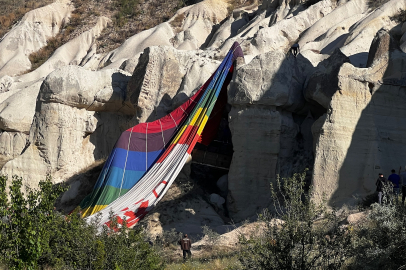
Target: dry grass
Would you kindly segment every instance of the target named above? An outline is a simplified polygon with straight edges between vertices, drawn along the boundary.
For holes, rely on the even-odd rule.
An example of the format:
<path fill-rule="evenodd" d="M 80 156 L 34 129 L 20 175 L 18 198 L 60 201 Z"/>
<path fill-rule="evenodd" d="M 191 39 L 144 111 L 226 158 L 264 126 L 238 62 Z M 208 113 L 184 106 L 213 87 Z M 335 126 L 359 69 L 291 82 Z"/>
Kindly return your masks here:
<path fill-rule="evenodd" d="M 390 1 L 391 0 L 370 0 L 368 1 L 368 5 L 371 9 L 375 9 L 378 8 L 384 4 Z"/>
<path fill-rule="evenodd" d="M 224 253 L 221 251 L 215 249 L 209 254 L 205 254 L 209 256 L 205 256 L 198 258 L 194 258 L 192 253 L 192 259 L 185 262 L 181 259 L 167 264 L 165 269 L 168 270 L 218 270 L 231 269 L 235 270 L 242 269 L 241 265 L 235 253 Z"/>
<path fill-rule="evenodd" d="M 49 39 L 46 46 L 42 48 L 38 51 L 34 52 L 29 55 L 29 59 L 31 62 L 31 68 L 28 72 L 32 71 L 41 66 L 44 62 L 48 60 L 51 55 L 61 46 L 76 36 L 80 34 L 77 30 L 81 28 L 87 23 L 87 19 L 90 15 L 96 12 L 88 8 L 90 1 L 88 0 L 73 0 L 74 6 L 75 4 L 75 9 L 72 13 L 69 23 L 61 30 L 59 34 L 54 37 Z"/>
<path fill-rule="evenodd" d="M 262 0 L 233 0 L 228 2 L 229 6 L 227 7 L 228 15 L 231 15 L 234 10 L 239 8 L 244 7 L 250 6 L 256 3 L 259 5 L 262 4 Z"/>
<path fill-rule="evenodd" d="M 401 23 L 406 22 L 406 10 L 402 10 L 400 13 L 392 17 L 391 16 L 391 20 L 393 20 L 399 23 Z"/>
<path fill-rule="evenodd" d="M 58 35 L 50 39 L 45 47 L 36 52 L 32 53 L 29 57 L 33 67 L 27 72 L 33 71 L 44 63 L 54 53 L 56 49 L 75 37 L 88 30 L 96 23 L 98 17 L 101 15 L 108 17 L 113 21 L 113 24 L 107 26 L 98 38 L 96 44 L 98 49 L 97 53 L 105 53 L 114 49 L 121 45 L 126 39 L 140 32 L 151 28 L 170 19 L 175 14 L 177 10 L 189 4 L 191 0 L 177 0 L 173 1 L 161 0 L 152 0 L 148 1 L 142 0 L 73 0 L 75 9 L 72 13 L 69 24 L 64 27 Z M 5 29 L 3 34 L 9 29 L 12 24 L 26 12 L 34 8 L 50 3 L 53 0 L 40 0 L 37 2 L 28 2 L 21 11 L 16 9 L 16 12 L 0 13 L 0 37 L 1 35 L 1 29 Z M 234 0 L 230 2 L 229 9 L 230 15 L 233 9 L 254 4 L 258 0 Z M 184 15 L 180 14 L 170 24 L 175 28 L 180 28 L 184 19 Z M 11 4 L 6 9 L 11 10 Z M 9 3 L 10 0 L 0 0 L 5 1 Z"/>
<path fill-rule="evenodd" d="M 185 16 L 183 13 L 178 15 L 170 22 L 172 23 L 170 23 L 172 27 L 176 28 L 181 27 L 182 24 L 185 17 Z"/>
<path fill-rule="evenodd" d="M 34 9 L 44 6 L 53 2 L 53 0 L 40 0 L 36 1 L 30 0 L 26 1 L 20 0 L 0 0 L 0 40 L 4 35 L 11 27 L 13 25 L 24 16 L 24 14 Z"/>

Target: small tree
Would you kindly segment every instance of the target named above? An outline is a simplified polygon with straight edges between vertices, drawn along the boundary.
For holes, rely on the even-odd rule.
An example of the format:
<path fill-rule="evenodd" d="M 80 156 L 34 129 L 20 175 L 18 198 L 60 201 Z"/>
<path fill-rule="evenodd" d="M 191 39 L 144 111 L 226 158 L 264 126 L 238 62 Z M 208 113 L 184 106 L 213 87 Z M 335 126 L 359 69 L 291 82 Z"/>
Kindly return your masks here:
<path fill-rule="evenodd" d="M 142 228 L 128 229 L 125 225 L 118 231 L 106 227 L 100 228 L 97 220 L 89 223 L 80 217 L 78 208 L 66 217 L 54 210 L 54 204 L 56 200 L 66 188 L 60 185 L 53 185 L 50 177 L 39 183 L 39 190 L 27 188 L 25 194 L 21 191 L 22 179 L 15 176 L 10 186 L 9 201 L 7 197 L 6 188 L 7 177 L 0 175 L 0 263 L 4 264 L 11 269 L 37 269 L 47 267 L 59 269 L 114 269 L 118 268 L 127 269 L 163 269 L 160 256 L 144 241 L 145 235 Z"/>
<path fill-rule="evenodd" d="M 65 189 L 63 186 L 54 186 L 51 181 L 50 177 L 39 183 L 39 188 L 37 191 L 26 186 L 26 195 L 22 191 L 22 177 L 13 176 L 10 188 L 10 203 L 7 199 L 6 188 L 7 176 L 0 176 L 0 205 L 2 220 L 0 223 L 0 252 L 6 263 L 11 268 L 19 268 L 33 269 L 38 267 L 38 261 L 42 254 L 49 250 L 49 240 L 51 233 L 49 229 L 55 218 L 54 203 L 57 198 Z"/>
<path fill-rule="evenodd" d="M 205 226 L 202 226 L 202 231 L 205 237 L 207 237 L 207 241 L 210 247 L 211 248 L 212 248 L 218 243 L 220 239 L 220 235 L 216 232 L 211 229 L 207 225 L 203 225 Z"/>
<path fill-rule="evenodd" d="M 264 232 L 259 236 L 253 235 L 250 240 L 243 236 L 241 238 L 242 247 L 239 258 L 241 263 L 245 269 L 339 269 L 347 257 L 351 255 L 351 236 L 347 230 L 339 226 L 339 221 L 334 211 L 326 211 L 325 202 L 317 204 L 310 199 L 312 195 L 312 189 L 305 193 L 305 172 L 280 181 L 279 176 L 276 182 L 276 190 L 271 184 L 271 192 L 274 205 L 273 214 L 268 211 L 264 211 L 260 218 L 265 224 Z M 281 222 L 275 222 L 275 218 L 280 218 Z"/>

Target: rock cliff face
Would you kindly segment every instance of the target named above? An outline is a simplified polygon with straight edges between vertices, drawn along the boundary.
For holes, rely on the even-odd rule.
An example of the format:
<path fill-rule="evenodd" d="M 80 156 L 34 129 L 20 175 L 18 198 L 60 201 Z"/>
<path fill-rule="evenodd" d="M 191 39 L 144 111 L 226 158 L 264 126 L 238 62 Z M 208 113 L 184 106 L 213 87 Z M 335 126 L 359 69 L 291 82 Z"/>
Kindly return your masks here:
<path fill-rule="evenodd" d="M 231 106 L 229 117 L 234 152 L 228 178 L 227 204 L 232 218 L 238 221 L 254 215 L 269 204 L 270 194 L 269 186 L 278 175 L 287 176 L 307 169 L 319 201 L 324 193 L 332 207 L 354 203 L 354 198 L 374 192 L 374 181 L 378 172 L 389 173 L 390 169 L 406 165 L 406 133 L 404 115 L 405 62 L 406 26 L 395 18 L 406 9 L 406 0 L 392 0 L 375 10 L 369 8 L 366 0 L 333 0 L 311 1 L 268 0 L 232 11 L 229 3 L 219 0 L 206 0 L 180 10 L 169 21 L 131 37 L 118 48 L 104 55 L 97 54 L 94 41 L 109 21 L 102 16 L 94 27 L 61 47 L 38 70 L 22 75 L 17 75 L 31 68 L 27 55 L 43 46 L 48 38 L 55 35 L 73 10 L 69 2 L 58 2 L 28 14 L 0 42 L 0 164 L 4 164 L 1 173 L 22 175 L 29 185 L 34 185 L 48 173 L 52 174 L 56 182 L 63 181 L 108 155 L 120 133 L 125 129 L 140 122 L 152 121 L 168 113 L 196 91 L 210 76 L 234 41 L 240 42 L 245 55 L 245 63 L 239 62 L 228 90 L 228 101 Z M 294 42 L 300 45 L 300 55 L 295 58 L 288 51 Z M 11 40 L 22 33 L 26 35 L 18 43 Z M 222 220 L 214 218 L 217 227 Z"/>
<path fill-rule="evenodd" d="M 350 64 L 346 63 L 342 66 L 338 74 L 338 87 L 331 99 L 328 112 L 317 120 L 317 122 L 313 127 L 314 134 L 317 139 L 315 146 L 316 157 L 313 183 L 320 196 L 324 193 L 328 196 L 331 205 L 352 204 L 358 197 L 362 197 L 375 191 L 375 179 L 381 171 L 387 177 L 392 169 L 398 170 L 401 165 L 402 169 L 406 160 L 405 149 L 405 127 L 404 111 L 405 94 L 403 90 L 406 85 L 404 76 L 406 55 L 397 48 L 396 41 L 385 31 L 379 31 L 373 42 L 369 56 L 371 64 L 368 68 L 356 68 Z"/>

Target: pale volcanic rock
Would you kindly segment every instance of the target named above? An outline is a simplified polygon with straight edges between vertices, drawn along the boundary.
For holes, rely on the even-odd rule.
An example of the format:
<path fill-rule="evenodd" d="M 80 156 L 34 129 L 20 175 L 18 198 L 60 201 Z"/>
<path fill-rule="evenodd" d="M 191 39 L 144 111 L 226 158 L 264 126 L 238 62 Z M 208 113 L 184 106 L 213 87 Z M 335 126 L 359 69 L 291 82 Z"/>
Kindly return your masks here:
<path fill-rule="evenodd" d="M 47 61 L 35 70 L 29 73 L 17 77 L 18 80 L 27 82 L 39 79 L 45 77 L 50 73 L 56 69 L 60 68 L 67 65 L 79 65 L 83 59 L 87 57 L 89 51 L 92 52 L 92 48 L 96 38 L 100 35 L 101 31 L 110 23 L 110 19 L 103 17 L 99 17 L 98 21 L 94 27 L 71 40 L 57 49 Z"/>
<path fill-rule="evenodd" d="M 228 14 L 228 10 L 227 9 L 229 5 L 226 1 L 218 0 L 206 0 L 192 6 L 186 7 L 178 11 L 177 14 L 168 22 L 173 24 L 173 21 L 183 17 L 182 25 L 173 39 L 174 47 L 181 50 L 195 50 L 205 43 L 212 30 L 214 25 L 218 24 L 226 18 Z"/>
<path fill-rule="evenodd" d="M 310 27 L 301 37 L 299 43 L 302 47 L 309 42 L 312 42 L 320 37 L 320 36 L 325 35 L 334 28 L 339 29 L 345 27 L 341 30 L 348 30 L 355 22 L 359 21 L 362 17 L 356 15 L 366 16 L 364 14 L 368 9 L 367 0 L 353 0 L 346 3 L 338 7 L 324 17 L 319 20 Z M 347 22 L 343 26 L 342 22 Z M 319 48 L 320 51 L 323 48 Z"/>
<path fill-rule="evenodd" d="M 27 143 L 28 135 L 18 132 L 10 132 L 4 131 L 0 133 L 0 166 L 2 166 L 8 161 L 20 155 L 24 149 Z"/>
<path fill-rule="evenodd" d="M 147 47 L 154 46 L 172 46 L 180 50 L 198 50 L 205 42 L 207 38 L 211 33 L 213 27 L 227 17 L 227 7 L 230 5 L 226 2 L 221 0 L 206 0 L 196 4 L 180 9 L 170 20 L 152 28 L 141 32 L 129 38 L 119 47 L 106 55 L 99 63 L 99 67 L 118 68 L 128 59 L 132 59 L 133 61 L 137 61 L 139 56 Z"/>
<path fill-rule="evenodd" d="M 352 64 L 357 67 L 365 67 L 368 55 L 370 45 L 377 32 L 381 29 L 389 30 L 396 26 L 397 23 L 390 18 L 398 14 L 402 10 L 406 9 L 406 0 L 391 0 L 380 7 L 363 19 L 355 24 L 340 50 L 349 57 Z"/>
<path fill-rule="evenodd" d="M 325 0 L 311 6 L 297 15 L 289 19 L 280 21 L 267 28 L 260 29 L 254 38 L 251 42 L 252 47 L 251 50 L 255 50 L 259 53 L 275 50 L 285 50 L 298 40 L 300 34 L 326 15 L 333 11 L 335 4 L 332 0 Z"/>
<path fill-rule="evenodd" d="M 166 46 L 171 46 L 170 39 L 174 36 L 173 31 L 170 25 L 166 22 L 155 27 L 141 32 L 131 37 L 124 42 L 121 46 L 107 54 L 99 63 L 99 67 L 104 67 L 109 69 L 113 68 L 117 68 L 121 66 L 126 59 L 132 59 L 137 60 L 139 55 L 143 52 L 144 49 L 150 46 L 157 46 L 161 45 Z"/>
<path fill-rule="evenodd" d="M 37 51 L 46 45 L 48 39 L 57 35 L 62 27 L 66 24 L 69 19 L 71 12 L 74 8 L 71 4 L 69 0 L 58 0 L 56 2 L 41 8 L 33 10 L 25 14 L 21 21 L 8 32 L 0 41 L 0 78 L 5 75 L 14 76 L 19 74 L 31 68 L 31 64 L 28 56 L 32 53 Z"/>
<path fill-rule="evenodd" d="M 405 121 L 402 117 L 405 100 L 402 89 L 405 85 L 404 55 L 385 32 L 376 33 L 382 28 L 402 36 L 399 48 L 406 52 L 405 27 L 391 19 L 406 8 L 406 0 L 392 0 L 376 10 L 368 10 L 365 0 L 322 0 L 308 7 L 302 0 L 265 0 L 261 6 L 255 4 L 230 12 L 228 3 L 220 0 L 206 0 L 197 4 L 183 8 L 169 21 L 135 35 L 127 40 L 118 48 L 104 55 L 96 54 L 95 40 L 110 21 L 102 16 L 96 26 L 59 48 L 49 60 L 34 72 L 14 77 L 30 67 L 27 56 L 32 42 L 36 50 L 45 45 L 45 39 L 54 36 L 72 8 L 64 2 L 67 10 L 57 11 L 58 2 L 47 8 L 59 16 L 42 18 L 45 13 L 36 11 L 35 20 L 58 24 L 51 28 L 31 33 L 41 37 L 37 43 L 27 33 L 25 42 L 13 43 L 13 52 L 23 52 L 14 57 L 7 48 L 20 23 L 0 43 L 0 55 L 10 55 L 9 67 L 0 61 L 0 164 L 7 162 L 1 173 L 22 175 L 33 187 L 50 172 L 57 182 L 65 180 L 98 160 L 106 158 L 122 131 L 140 122 L 152 121 L 169 113 L 197 91 L 214 72 L 234 41 L 239 41 L 245 55 L 244 61 L 240 59 L 228 91 L 228 101 L 231 106 L 229 116 L 234 152 L 226 186 L 220 195 L 227 196 L 227 205 L 233 220 L 241 220 L 254 215 L 270 203 L 270 185 L 279 173 L 283 177 L 308 168 L 307 175 L 313 177 L 317 201 L 325 193 L 331 205 L 352 204 L 355 196 L 363 196 L 373 192 L 377 174 L 405 164 Z M 166 226 L 200 233 L 206 219 L 212 221 L 211 226 L 224 226 L 221 218 L 201 197 L 177 207 L 181 214 L 179 220 L 172 220 L 173 212 L 161 212 L 153 217 L 155 232 Z M 295 58 L 288 52 L 291 45 L 297 42 L 301 45 L 301 54 Z M 79 191 L 77 183 L 65 198 L 68 202 Z M 178 179 L 188 179 L 191 167 L 189 163 Z"/>
<path fill-rule="evenodd" d="M 345 204 L 354 204 L 357 197 L 362 197 L 375 191 L 375 182 L 379 173 L 389 174 L 390 170 L 403 166 L 406 159 L 405 132 L 406 121 L 403 116 L 406 97 L 402 90 L 405 84 L 404 76 L 406 67 L 403 63 L 406 59 L 404 54 L 390 46 L 393 41 L 387 33 L 380 32 L 371 47 L 375 48 L 369 53 L 374 54 L 371 67 L 367 69 L 356 68 L 346 62 L 342 67 L 338 75 L 339 81 L 339 88 L 332 97 L 329 109 L 325 116 L 317 120 L 313 128 L 313 133 L 315 140 L 315 161 L 313 179 L 315 198 L 321 200 L 324 193 L 330 205 L 339 207 Z M 394 50 L 385 53 L 385 48 Z"/>
<path fill-rule="evenodd" d="M 338 89 L 338 74 L 342 65 L 345 63 L 349 63 L 349 58 L 342 53 L 340 49 L 336 49 L 336 50 L 330 57 L 323 61 L 319 63 L 315 71 L 310 75 L 305 87 L 305 95 L 306 99 L 310 102 L 315 102 L 322 106 L 326 109 L 328 109 L 330 104 L 331 98 Z"/>
<path fill-rule="evenodd" d="M 299 110 L 303 107 L 305 102 L 302 91 L 303 84 L 306 80 L 307 75 L 313 71 L 313 67 L 309 61 L 304 57 L 298 56 L 298 58 L 290 57 L 286 57 L 285 52 L 277 50 L 258 55 L 249 63 L 243 66 L 239 69 L 230 85 L 229 96 L 228 102 L 233 105 L 248 104 L 256 104 L 261 105 L 282 107 L 291 110 Z"/>
<path fill-rule="evenodd" d="M 49 75 L 41 85 L 37 107 L 27 143 L 26 148 L 21 155 L 7 163 L 2 169 L 2 173 L 10 175 L 16 174 L 24 177 L 33 187 L 50 172 L 55 182 L 59 182 L 71 176 L 77 172 L 89 166 L 97 160 L 107 157 L 119 135 L 123 131 L 136 123 L 130 121 L 133 117 L 134 109 L 131 105 L 125 103 L 126 87 L 130 75 L 116 70 L 89 71 L 79 67 L 69 66 L 55 71 Z"/>
<path fill-rule="evenodd" d="M 233 219 L 240 220 L 249 217 L 258 212 L 263 208 L 268 206 L 271 198 L 270 187 L 270 183 L 276 180 L 275 172 L 278 160 L 278 154 L 280 150 L 281 123 L 282 119 L 281 113 L 275 110 L 255 108 L 256 107 L 238 108 L 233 108 L 229 114 L 230 129 L 233 135 L 232 140 L 234 148 L 234 152 L 229 174 L 227 206 Z M 250 148 L 245 146 L 250 144 Z"/>
<path fill-rule="evenodd" d="M 39 100 L 48 103 L 60 103 L 71 107 L 84 108 L 89 111 L 112 111 L 121 112 L 125 114 L 134 114 L 135 110 L 131 104 L 125 103 L 126 92 L 122 89 L 126 89 L 128 81 L 130 80 L 130 74 L 121 71 L 112 69 L 97 71 L 90 71 L 80 67 L 74 66 L 67 66 L 51 73 L 46 79 L 41 87 L 41 91 L 39 96 Z"/>
<path fill-rule="evenodd" d="M 294 166 L 293 152 L 297 149 L 296 138 L 301 129 L 294 120 L 291 112 L 300 111 L 306 107 L 302 89 L 307 77 L 314 69 L 310 62 L 302 57 L 286 57 L 282 51 L 271 51 L 256 57 L 249 63 L 239 67 L 229 87 L 228 96 L 228 102 L 233 106 L 229 115 L 230 127 L 234 149 L 233 159 L 229 170 L 228 195 L 227 206 L 234 219 L 239 220 L 247 217 L 251 213 L 255 213 L 268 206 L 270 199 L 270 190 L 269 185 L 276 180 L 276 174 L 286 175 Z"/>
<path fill-rule="evenodd" d="M 128 98 L 130 103 L 136 105 L 137 109 L 137 118 L 139 122 L 152 121 L 161 118 L 186 101 L 188 97 L 194 94 L 210 77 L 217 67 L 220 62 L 199 55 L 199 53 L 179 51 L 170 47 L 160 47 L 148 47 L 141 56 L 138 64 L 128 85 Z"/>

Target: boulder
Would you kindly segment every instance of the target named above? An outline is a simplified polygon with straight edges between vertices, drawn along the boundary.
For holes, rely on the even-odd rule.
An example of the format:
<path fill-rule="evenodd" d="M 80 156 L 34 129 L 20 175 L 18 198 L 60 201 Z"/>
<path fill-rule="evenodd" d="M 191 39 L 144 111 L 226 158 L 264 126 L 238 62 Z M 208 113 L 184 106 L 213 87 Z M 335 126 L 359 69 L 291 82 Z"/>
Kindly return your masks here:
<path fill-rule="evenodd" d="M 217 180 L 216 185 L 219 189 L 220 190 L 220 194 L 223 198 L 227 198 L 228 188 L 228 174 L 222 176 Z"/>
<path fill-rule="evenodd" d="M 303 85 L 308 75 L 313 71 L 313 67 L 307 59 L 299 55 L 297 58 L 293 57 L 286 57 L 284 51 L 271 51 L 257 56 L 249 63 L 240 67 L 235 76 L 230 84 L 230 88 L 228 94 L 228 102 L 234 106 L 245 104 L 261 105 L 279 107 L 292 111 L 298 111 L 305 106 L 305 100 L 302 91 Z"/>
<path fill-rule="evenodd" d="M 0 171 L 5 174 L 23 176 L 33 187 L 48 174 L 52 174 L 54 182 L 59 182 L 88 167 L 96 161 L 107 157 L 122 131 L 135 124 L 131 119 L 134 113 L 134 108 L 125 103 L 126 87 L 129 77 L 126 73 L 115 70 L 106 70 L 95 72 L 85 70 L 79 67 L 69 66 L 55 71 L 48 76 L 41 86 L 38 102 L 27 142 L 23 153 L 9 162 Z"/>
<path fill-rule="evenodd" d="M 342 53 L 340 49 L 336 49 L 330 57 L 323 61 L 319 63 L 314 73 L 309 76 L 307 83 L 306 81 L 305 92 L 304 90 L 306 100 L 310 102 L 316 103 L 322 106 L 323 108 L 328 109 L 330 104 L 331 98 L 338 89 L 338 74 L 342 65 L 349 62 L 349 58 Z"/>
<path fill-rule="evenodd" d="M 58 103 L 77 108 L 84 108 L 88 111 L 110 111 L 121 112 L 125 114 L 131 115 L 135 114 L 135 109 L 131 103 L 126 102 L 126 90 L 127 84 L 131 77 L 129 74 L 119 70 L 112 70 L 90 71 L 80 67 L 74 66 L 67 66 L 50 73 L 42 84 L 40 93 L 38 97 L 41 102 L 48 103 Z"/>
<path fill-rule="evenodd" d="M 127 99 L 131 104 L 135 104 L 137 109 L 137 118 L 139 122 L 153 121 L 166 115 L 187 100 L 187 98 L 197 91 L 210 77 L 217 67 L 220 62 L 213 60 L 194 52 L 179 51 L 170 47 L 162 47 L 160 46 L 147 48 L 140 57 L 138 64 L 135 69 L 132 77 L 128 84 L 128 94 Z"/>
<path fill-rule="evenodd" d="M 210 202 L 216 206 L 216 207 L 221 208 L 222 208 L 224 203 L 225 203 L 225 199 L 221 196 L 217 194 L 213 193 L 210 196 Z"/>
<path fill-rule="evenodd" d="M 356 225 L 361 223 L 365 221 L 367 217 L 368 213 L 368 212 L 364 211 L 366 212 L 362 212 L 351 214 L 346 218 L 346 222 L 351 225 Z"/>

